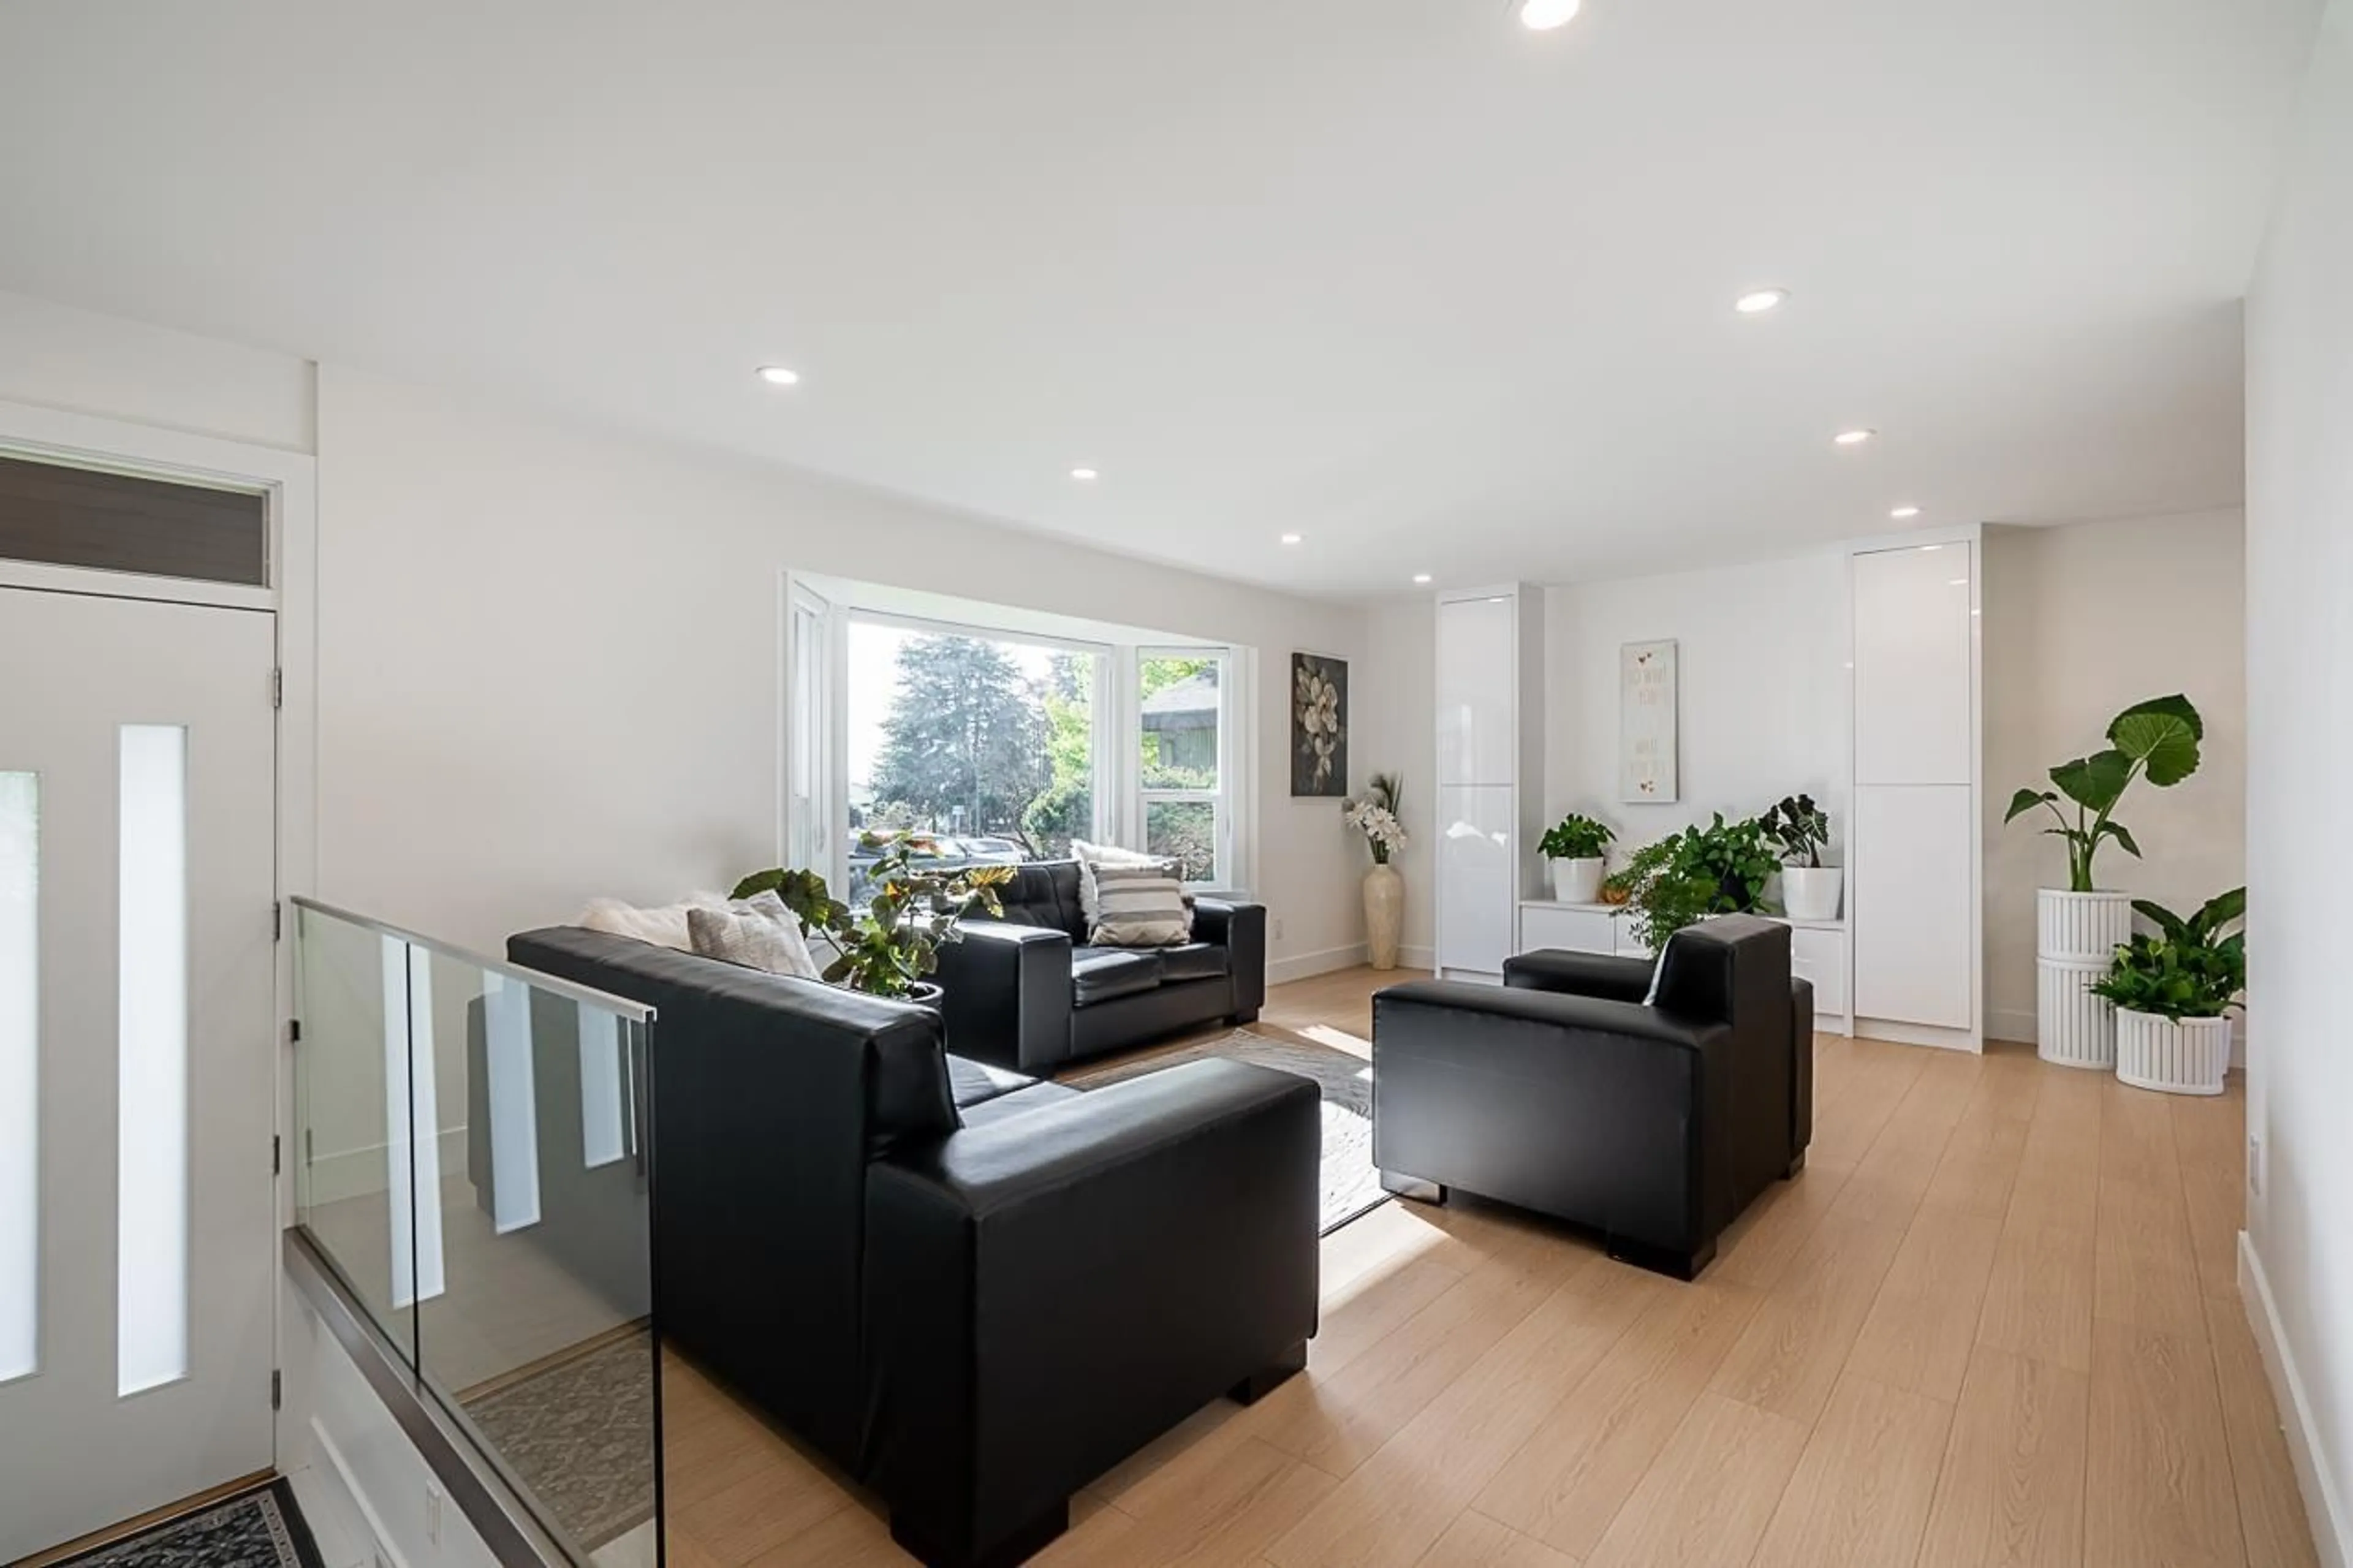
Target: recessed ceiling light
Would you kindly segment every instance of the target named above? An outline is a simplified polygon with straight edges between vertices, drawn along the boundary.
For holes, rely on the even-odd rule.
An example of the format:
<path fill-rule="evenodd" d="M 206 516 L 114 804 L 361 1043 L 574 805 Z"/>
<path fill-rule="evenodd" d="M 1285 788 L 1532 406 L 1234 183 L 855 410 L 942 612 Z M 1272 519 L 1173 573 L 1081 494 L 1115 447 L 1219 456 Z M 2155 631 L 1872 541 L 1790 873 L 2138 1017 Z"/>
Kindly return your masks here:
<path fill-rule="evenodd" d="M 1432 582 L 1432 575 L 1428 573 L 1421 573 L 1414 575 L 1412 581 L 1418 585 L 1426 585 Z"/>
<path fill-rule="evenodd" d="M 1788 297 L 1787 290 L 1777 288 L 1767 288 L 1744 293 L 1736 300 L 1735 308 L 1738 313 L 1753 315 L 1770 311 L 1784 302 Z"/>
<path fill-rule="evenodd" d="M 801 378 L 797 372 L 780 365 L 768 365 L 759 368 L 757 374 L 760 379 L 772 385 L 783 387 L 797 385 Z"/>
<path fill-rule="evenodd" d="M 1581 8 L 1581 0 L 1521 0 L 1516 8 L 1521 23 L 1531 30 L 1551 30 L 1561 26 L 1576 17 Z"/>
<path fill-rule="evenodd" d="M 1085 467 L 1077 467 L 1070 470 L 1070 476 L 1072 479 L 1082 481 L 1092 481 L 1099 478 L 1097 469 Z"/>
<path fill-rule="evenodd" d="M 1297 532 L 1285 532 L 1280 536 L 1280 542 L 1285 545 L 1297 545 L 1303 542 L 1303 535 Z"/>
<path fill-rule="evenodd" d="M 1851 447 L 1860 445 L 1874 438 L 1876 432 L 1865 427 L 1840 432 L 1834 438 L 1835 444 Z"/>
<path fill-rule="evenodd" d="M 1890 513 L 1891 518 L 1901 521 L 1913 519 L 1920 515 L 1921 509 L 1914 505 L 1904 505 L 1893 509 Z"/>

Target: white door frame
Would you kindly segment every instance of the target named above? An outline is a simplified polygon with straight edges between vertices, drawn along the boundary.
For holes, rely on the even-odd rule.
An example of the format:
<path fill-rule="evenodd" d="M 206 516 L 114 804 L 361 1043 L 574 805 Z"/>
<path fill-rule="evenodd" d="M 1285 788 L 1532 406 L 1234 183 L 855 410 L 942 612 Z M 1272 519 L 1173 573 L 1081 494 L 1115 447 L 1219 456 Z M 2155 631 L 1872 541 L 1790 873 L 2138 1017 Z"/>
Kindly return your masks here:
<path fill-rule="evenodd" d="M 224 483 L 263 491 L 268 498 L 269 587 L 256 588 L 108 571 L 0 561 L 0 585 L 275 611 L 280 691 L 277 736 L 275 895 L 282 907 L 293 892 L 315 889 L 317 848 L 317 463 L 309 454 L 0 399 L 0 455 L 57 459 L 80 466 L 170 480 Z M 291 1044 L 281 1031 L 275 1053 L 275 1130 L 290 1148 L 293 1125 Z M 276 956 L 276 1017 L 293 1017 L 293 956 L 290 921 L 283 924 Z M 279 1228 L 293 1223 L 291 1161 L 283 1162 L 275 1190 Z M 285 1366 L 283 1310 L 272 1329 L 278 1366 Z M 274 1236 L 266 1267 L 282 1282 L 282 1269 Z M 273 1423 L 274 1449 L 281 1462 L 288 1451 L 287 1435 Z"/>

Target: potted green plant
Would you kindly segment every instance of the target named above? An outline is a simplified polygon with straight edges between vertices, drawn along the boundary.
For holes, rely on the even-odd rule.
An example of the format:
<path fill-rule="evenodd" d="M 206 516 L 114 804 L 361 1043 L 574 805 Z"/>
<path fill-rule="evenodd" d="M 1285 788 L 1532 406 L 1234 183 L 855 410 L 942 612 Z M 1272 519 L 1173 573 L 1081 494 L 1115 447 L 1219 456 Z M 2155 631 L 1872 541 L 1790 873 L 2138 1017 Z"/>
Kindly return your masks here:
<path fill-rule="evenodd" d="M 744 878 L 731 895 L 739 900 L 774 889 L 799 921 L 805 934 L 821 936 L 837 954 L 821 973 L 827 983 L 881 997 L 935 1004 L 941 989 L 926 978 L 936 971 L 938 947 L 963 940 L 958 923 L 969 913 L 1003 914 L 1000 889 L 1015 875 L 1012 866 L 925 866 L 939 858 L 936 840 L 919 832 L 862 832 L 859 847 L 880 851 L 871 868 L 872 897 L 865 909 L 854 910 L 831 896 L 824 879 L 812 870 L 775 868 Z"/>
<path fill-rule="evenodd" d="M 2231 929 L 2244 920 L 2245 888 L 2219 895 L 2186 919 L 2149 900 L 2135 900 L 2131 907 L 2157 927 L 2156 932 L 2137 934 L 2116 949 L 2106 974 L 2090 988 L 2116 1008 L 2116 1072 L 2121 1082 L 2172 1093 L 2221 1094 L 2230 1061 L 2232 1024 L 2229 1014 L 2244 991 L 2245 966 L 2243 933 Z"/>
<path fill-rule="evenodd" d="M 1830 819 L 1806 794 L 1782 799 L 1759 820 L 1765 837 L 1778 851 L 1781 861 L 1780 880 L 1783 909 L 1791 921 L 1837 921 L 1842 892 L 1842 868 L 1822 866 L 1820 856 L 1830 838 Z"/>
<path fill-rule="evenodd" d="M 2112 953 L 2132 937 L 2132 905 L 2128 893 L 2099 889 L 2094 873 L 2095 854 L 2110 839 L 2137 859 L 2141 851 L 2130 832 L 2112 816 L 2129 786 L 2144 776 L 2153 787 L 2168 788 L 2195 773 L 2200 764 L 2203 721 L 2186 697 L 2177 694 L 2137 703 L 2119 713 L 2107 727 L 2108 748 L 2050 769 L 2051 789 L 2021 788 L 2009 805 L 2005 823 L 2044 808 L 2052 821 L 2040 831 L 2061 839 L 2068 856 L 2068 886 L 2038 891 L 2039 1055 L 2058 1064 L 2106 1070 L 2116 1063 L 2115 1012 L 2090 986 L 2108 969 Z"/>
<path fill-rule="evenodd" d="M 1590 904 L 1599 900 L 1606 863 L 1607 846 L 1614 839 L 1613 830 L 1595 818 L 1572 813 L 1546 831 L 1539 842 L 1539 853 L 1548 861 L 1556 898 L 1566 903 Z"/>
<path fill-rule="evenodd" d="M 1778 865 L 1759 819 L 1748 819 L 1728 824 L 1719 812 L 1707 827 L 1692 826 L 1638 850 L 1624 870 L 1631 891 L 1622 914 L 1640 943 L 1658 953 L 1675 931 L 1715 914 L 1755 911 Z"/>

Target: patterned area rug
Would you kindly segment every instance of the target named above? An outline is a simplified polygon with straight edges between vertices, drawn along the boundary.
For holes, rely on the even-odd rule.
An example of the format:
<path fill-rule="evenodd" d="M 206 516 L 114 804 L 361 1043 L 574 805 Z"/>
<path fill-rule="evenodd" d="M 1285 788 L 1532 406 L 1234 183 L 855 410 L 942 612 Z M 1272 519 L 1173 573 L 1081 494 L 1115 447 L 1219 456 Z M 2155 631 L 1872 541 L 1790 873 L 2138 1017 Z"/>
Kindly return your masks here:
<path fill-rule="evenodd" d="M 280 1480 L 102 1548 L 65 1560 L 65 1565 L 104 1565 L 108 1568 L 322 1568 L 319 1553 L 284 1479 Z"/>
<path fill-rule="evenodd" d="M 1370 1062 L 1347 1052 L 1311 1042 L 1282 1039 L 1238 1028 L 1224 1037 L 1114 1066 L 1062 1074 L 1058 1081 L 1088 1091 L 1196 1059 L 1225 1058 L 1290 1071 L 1317 1082 L 1323 1097 L 1320 1231 L 1325 1235 L 1388 1200 L 1371 1157 L 1372 1073 Z"/>
<path fill-rule="evenodd" d="M 468 1416 L 560 1527 L 581 1546 L 592 1552 L 652 1517 L 654 1503 L 654 1394 L 652 1355 L 649 1335 L 639 1331 L 615 1338 L 577 1355 L 459 1398 Z"/>

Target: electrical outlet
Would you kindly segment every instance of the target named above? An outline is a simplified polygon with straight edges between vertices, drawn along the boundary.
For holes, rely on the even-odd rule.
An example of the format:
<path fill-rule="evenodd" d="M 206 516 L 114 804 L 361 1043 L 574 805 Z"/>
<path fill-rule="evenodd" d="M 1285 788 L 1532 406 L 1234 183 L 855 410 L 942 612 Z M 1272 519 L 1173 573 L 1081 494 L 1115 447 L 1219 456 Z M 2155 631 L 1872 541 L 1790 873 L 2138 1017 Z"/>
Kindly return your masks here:
<path fill-rule="evenodd" d="M 438 1547 L 441 1542 L 444 1506 L 444 1493 L 437 1483 L 428 1482 L 427 1489 L 427 1519 L 429 1541 Z"/>
<path fill-rule="evenodd" d="M 1281 917 L 1276 917 L 1272 922 L 1272 934 L 1273 940 L 1280 942 L 1283 940 L 1284 934 L 1284 922 Z"/>
<path fill-rule="evenodd" d="M 2247 1184 L 2251 1194 L 2261 1196 L 2264 1188 L 2263 1144 L 2259 1135 L 2249 1134 L 2247 1145 Z"/>

